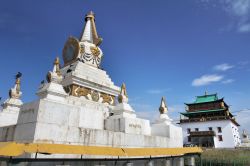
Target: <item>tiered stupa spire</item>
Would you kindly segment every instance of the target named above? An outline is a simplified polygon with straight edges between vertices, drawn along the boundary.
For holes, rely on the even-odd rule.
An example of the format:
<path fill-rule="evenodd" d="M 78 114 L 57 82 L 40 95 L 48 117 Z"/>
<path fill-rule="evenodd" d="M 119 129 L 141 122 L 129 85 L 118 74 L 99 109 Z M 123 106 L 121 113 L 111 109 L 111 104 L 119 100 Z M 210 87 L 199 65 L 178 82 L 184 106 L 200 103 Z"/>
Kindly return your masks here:
<path fill-rule="evenodd" d="M 94 15 L 93 11 L 90 11 L 85 17 L 85 21 L 86 23 L 82 33 L 80 41 L 87 41 L 96 45 L 97 46 L 101 44 L 102 40 L 103 39 L 99 37 L 97 33 L 95 22 L 95 13 Z"/>
<path fill-rule="evenodd" d="M 165 97 L 162 97 L 159 109 L 160 114 L 164 114 L 168 112 L 167 106 L 166 102 Z"/>
<path fill-rule="evenodd" d="M 126 86 L 124 82 L 121 87 L 120 93 L 118 97 L 118 102 L 121 103 L 128 103 L 128 97 L 126 89 Z"/>

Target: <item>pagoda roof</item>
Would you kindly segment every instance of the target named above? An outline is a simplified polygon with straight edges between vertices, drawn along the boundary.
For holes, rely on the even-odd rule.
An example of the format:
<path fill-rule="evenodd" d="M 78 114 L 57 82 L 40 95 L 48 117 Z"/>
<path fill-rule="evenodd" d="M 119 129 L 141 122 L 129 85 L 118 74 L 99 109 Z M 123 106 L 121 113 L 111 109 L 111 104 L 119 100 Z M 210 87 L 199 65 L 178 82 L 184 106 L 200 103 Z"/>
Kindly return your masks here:
<path fill-rule="evenodd" d="M 223 98 L 221 98 L 219 99 L 217 95 L 217 93 L 213 94 L 211 94 L 207 95 L 207 94 L 200 96 L 196 96 L 196 100 L 192 103 L 185 103 L 186 105 L 190 105 L 204 103 L 219 101 L 223 101 Z"/>
<path fill-rule="evenodd" d="M 224 110 L 226 109 L 216 109 L 214 110 L 203 110 L 191 112 L 182 112 L 181 114 L 188 117 L 191 115 L 193 115 L 203 113 L 208 113 L 219 112 Z"/>

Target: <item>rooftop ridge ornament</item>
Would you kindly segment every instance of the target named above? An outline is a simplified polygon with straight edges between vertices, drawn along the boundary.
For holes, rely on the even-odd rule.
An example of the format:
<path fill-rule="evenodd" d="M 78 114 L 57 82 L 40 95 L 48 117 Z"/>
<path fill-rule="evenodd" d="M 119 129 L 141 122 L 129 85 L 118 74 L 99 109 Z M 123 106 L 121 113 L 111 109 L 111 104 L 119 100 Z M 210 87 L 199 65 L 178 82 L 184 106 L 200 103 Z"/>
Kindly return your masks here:
<path fill-rule="evenodd" d="M 118 97 L 118 102 L 121 103 L 127 103 L 128 101 L 128 97 L 126 89 L 126 86 L 124 82 L 121 87 L 120 93 Z"/>
<path fill-rule="evenodd" d="M 97 46 L 99 46 L 101 43 L 103 39 L 98 36 L 95 23 L 95 15 L 93 11 L 90 11 L 85 17 L 85 23 L 86 21 L 83 31 L 83 33 L 82 33 L 80 41 L 87 41 L 96 45 Z"/>
<path fill-rule="evenodd" d="M 160 114 L 166 114 L 168 111 L 166 102 L 165 97 L 162 97 L 159 109 Z"/>

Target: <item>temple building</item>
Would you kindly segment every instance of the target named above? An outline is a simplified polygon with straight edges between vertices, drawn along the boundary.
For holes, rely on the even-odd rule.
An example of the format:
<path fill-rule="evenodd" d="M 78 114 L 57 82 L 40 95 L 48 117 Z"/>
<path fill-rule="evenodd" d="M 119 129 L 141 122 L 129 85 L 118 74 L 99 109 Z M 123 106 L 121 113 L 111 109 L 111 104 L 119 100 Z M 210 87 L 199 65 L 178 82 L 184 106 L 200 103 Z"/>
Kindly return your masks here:
<path fill-rule="evenodd" d="M 47 73 L 46 78 L 47 81 L 42 81 L 37 92 L 38 99 L 28 103 L 21 102 L 21 73 L 17 73 L 15 85 L 9 92 L 9 98 L 3 104 L 3 110 L 0 114 L 0 141 L 5 143 L 0 145 L 0 155 L 12 156 L 14 161 L 14 156 L 37 159 L 40 158 L 60 158 L 58 165 L 63 164 L 60 161 L 66 158 L 76 159 L 93 158 L 104 158 L 93 165 L 110 165 L 110 163 L 103 163 L 115 158 L 119 160 L 121 156 L 124 158 L 147 158 L 134 165 L 150 165 L 151 161 L 154 157 L 163 157 L 162 162 L 171 162 L 165 159 L 169 156 L 177 158 L 172 161 L 174 165 L 184 165 L 184 161 L 182 157 L 186 154 L 193 154 L 202 152 L 199 148 L 194 149 L 183 148 L 183 139 L 181 127 L 175 125 L 168 116 L 167 106 L 164 97 L 161 101 L 159 111 L 155 111 L 159 116 L 157 120 L 151 124 L 149 120 L 136 117 L 136 111 L 130 106 L 128 94 L 125 84 L 122 84 L 121 88 L 115 85 L 105 70 L 100 68 L 103 55 L 101 47 L 102 40 L 97 33 L 95 22 L 95 16 L 93 12 L 89 12 L 85 18 L 85 25 L 79 39 L 75 37 L 69 37 L 64 46 L 62 55 L 64 63 L 61 68 L 59 57 L 55 58 L 52 70 Z M 126 165 L 127 160 L 123 159 L 119 165 Z M 45 162 L 43 165 L 54 165 Z"/>
<path fill-rule="evenodd" d="M 181 113 L 180 126 L 182 127 L 184 140 L 184 145 L 192 144 L 203 147 L 228 148 L 233 148 L 240 145 L 240 137 L 238 127 L 240 126 L 230 111 L 229 106 L 224 100 L 223 98 L 218 98 L 218 94 L 209 94 L 208 95 L 206 91 L 205 95 L 197 96 L 195 101 L 192 103 L 186 103 L 186 112 Z"/>

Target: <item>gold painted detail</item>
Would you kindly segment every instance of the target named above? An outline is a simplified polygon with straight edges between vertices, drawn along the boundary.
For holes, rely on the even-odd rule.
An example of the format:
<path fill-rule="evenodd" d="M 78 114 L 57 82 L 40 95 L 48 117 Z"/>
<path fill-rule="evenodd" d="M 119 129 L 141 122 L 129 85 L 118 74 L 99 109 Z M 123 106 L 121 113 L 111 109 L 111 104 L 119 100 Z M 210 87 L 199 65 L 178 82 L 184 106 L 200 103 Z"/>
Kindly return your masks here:
<path fill-rule="evenodd" d="M 99 51 L 98 47 L 95 47 L 91 46 L 90 49 L 92 54 L 97 57 L 98 56 L 100 55 L 100 49 Z"/>
<path fill-rule="evenodd" d="M 106 103 L 111 104 L 113 103 L 111 102 L 115 100 L 112 100 L 112 96 L 104 93 L 100 93 L 102 94 L 100 95 L 103 99 L 102 103 Z"/>
<path fill-rule="evenodd" d="M 81 87 L 79 87 L 76 91 L 76 93 L 78 97 L 82 96 L 86 96 L 85 97 L 92 92 L 91 91 L 91 90 L 87 88 Z"/>
<path fill-rule="evenodd" d="M 56 71 L 55 71 L 59 77 L 60 75 L 61 77 L 60 66 L 60 62 L 59 57 L 56 57 L 55 61 L 54 62 L 55 68 L 56 66 Z"/>
<path fill-rule="evenodd" d="M 102 103 L 107 103 L 111 105 L 114 105 L 115 103 L 115 96 L 101 92 L 95 91 L 97 90 L 92 90 L 89 88 L 83 87 L 78 85 L 74 85 L 75 84 L 65 87 L 64 88 L 68 94 L 76 97 L 80 97 L 83 96 L 87 98 L 85 99 L 90 99 L 92 98 L 92 100 L 98 102 L 101 97 L 102 99 Z M 87 97 L 89 94 L 91 97 Z"/>

